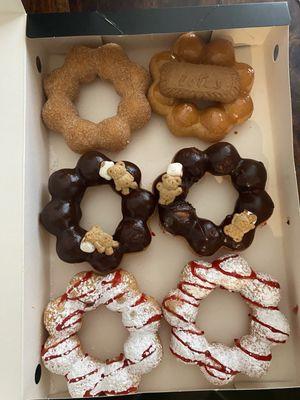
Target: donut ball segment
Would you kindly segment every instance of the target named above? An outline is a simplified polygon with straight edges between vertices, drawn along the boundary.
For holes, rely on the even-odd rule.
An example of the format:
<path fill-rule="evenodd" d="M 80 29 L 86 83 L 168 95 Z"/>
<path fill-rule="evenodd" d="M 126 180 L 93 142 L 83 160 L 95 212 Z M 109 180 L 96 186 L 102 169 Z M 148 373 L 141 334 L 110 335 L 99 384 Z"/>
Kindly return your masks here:
<path fill-rule="evenodd" d="M 48 128 L 63 135 L 69 147 L 75 152 L 82 153 L 91 150 L 101 149 L 111 151 L 117 151 L 122 149 L 130 142 L 131 132 L 144 126 L 151 117 L 151 108 L 145 96 L 150 82 L 148 72 L 142 67 L 130 60 L 119 45 L 110 43 L 97 48 L 92 48 L 81 46 L 73 47 L 66 57 L 63 66 L 51 72 L 44 80 L 44 89 L 47 99 L 42 111 L 43 120 Z M 94 81 L 97 76 L 101 79 L 110 81 L 121 98 L 116 115 L 97 123 L 81 118 L 73 102 L 79 94 L 80 84 Z"/>
<path fill-rule="evenodd" d="M 206 45 L 200 37 L 193 33 L 185 33 L 178 38 L 170 51 L 164 51 L 153 56 L 150 63 L 150 70 L 153 80 L 148 92 L 148 98 L 152 108 L 155 112 L 166 117 L 167 124 L 172 133 L 177 136 L 195 136 L 202 140 L 209 142 L 215 142 L 223 139 L 233 126 L 241 124 L 251 117 L 253 110 L 253 105 L 252 100 L 249 94 L 253 85 L 254 77 L 254 71 L 252 67 L 244 63 L 236 62 L 233 45 L 229 41 L 222 39 L 215 39 Z M 160 70 L 163 64 L 170 61 L 179 62 L 199 63 L 230 67 L 234 68 L 240 76 L 240 93 L 238 98 L 231 103 L 227 104 L 219 103 L 201 110 L 193 103 L 164 96 L 160 91 L 159 87 L 160 75 Z"/>
<path fill-rule="evenodd" d="M 127 161 L 125 163 L 126 169 L 133 177 L 139 188 L 130 191 L 129 195 L 124 195 L 116 191 L 113 180 L 108 181 L 100 177 L 99 170 L 102 161 L 112 161 L 101 153 L 94 151 L 85 154 L 79 159 L 75 168 L 58 170 L 50 176 L 48 186 L 49 192 L 52 197 L 51 201 L 45 206 L 40 215 L 40 221 L 47 231 L 56 236 L 57 240 L 56 247 L 58 256 L 64 261 L 71 263 L 89 262 L 91 266 L 103 274 L 109 273 L 119 265 L 125 253 L 136 252 L 140 251 L 150 244 L 152 236 L 147 225 L 147 221 L 154 211 L 156 203 L 152 193 L 140 188 L 141 172 L 136 165 Z M 122 211 L 123 217 L 112 238 L 119 242 L 119 247 L 114 250 L 113 254 L 108 256 L 96 250 L 92 253 L 83 252 L 80 248 L 80 243 L 87 232 L 79 224 L 82 215 L 80 204 L 87 187 L 108 184 L 122 199 Z"/>
<path fill-rule="evenodd" d="M 162 355 L 162 348 L 157 333 L 162 315 L 159 305 L 153 298 L 140 292 L 134 277 L 126 271 L 118 270 L 104 277 L 92 272 L 81 272 L 73 277 L 69 284 L 65 293 L 49 303 L 44 312 L 44 323 L 49 335 L 42 349 L 42 357 L 45 367 L 53 373 L 65 376 L 71 397 L 94 397 L 102 395 L 109 395 L 126 394 L 136 392 L 143 374 L 148 373 L 160 363 Z M 129 334 L 128 338 L 125 343 L 123 353 L 113 359 L 101 361 L 85 353 L 82 348 L 77 334 L 82 326 L 83 318 L 86 312 L 97 309 L 100 305 L 105 305 L 109 310 L 121 313 L 123 323 Z"/>
<path fill-rule="evenodd" d="M 253 378 L 259 378 L 267 372 L 272 358 L 271 351 L 273 346 L 286 342 L 290 332 L 288 321 L 278 308 L 280 297 L 280 287 L 278 282 L 268 274 L 257 272 L 251 269 L 246 261 L 238 255 L 232 255 L 215 260 L 212 264 L 200 260 L 192 261 L 185 266 L 176 289 L 171 291 L 163 301 L 163 315 L 171 327 L 170 350 L 177 358 L 185 363 L 197 365 L 208 381 L 216 385 L 224 385 L 231 382 L 240 372 Z M 234 346 L 229 347 L 219 343 L 209 343 L 204 334 L 196 325 L 196 319 L 201 300 L 205 298 L 218 287 L 240 294 L 250 308 L 250 333 L 234 341 Z"/>
<path fill-rule="evenodd" d="M 226 142 L 221 142 L 208 147 L 205 152 L 193 147 L 180 150 L 174 157 L 172 162 L 181 163 L 183 167 L 182 186 L 183 192 L 170 204 L 166 206 L 158 204 L 160 222 L 165 230 L 174 235 L 183 236 L 196 253 L 203 256 L 210 256 L 223 246 L 238 251 L 243 250 L 250 246 L 255 236 L 255 229 L 245 234 L 241 242 L 235 242 L 231 237 L 226 235 L 223 230 L 226 225 L 230 224 L 235 213 L 241 213 L 246 209 L 257 216 L 256 227 L 264 222 L 272 215 L 274 207 L 273 201 L 265 190 L 267 173 L 263 163 L 255 160 L 241 158 L 234 146 Z M 230 175 L 232 184 L 239 194 L 232 214 L 226 216 L 220 225 L 216 225 L 211 221 L 197 216 L 195 208 L 185 200 L 191 186 L 200 180 L 207 171 L 216 176 Z M 162 174 L 155 181 L 153 187 L 156 198 L 160 197 L 155 185 L 161 180 Z"/>

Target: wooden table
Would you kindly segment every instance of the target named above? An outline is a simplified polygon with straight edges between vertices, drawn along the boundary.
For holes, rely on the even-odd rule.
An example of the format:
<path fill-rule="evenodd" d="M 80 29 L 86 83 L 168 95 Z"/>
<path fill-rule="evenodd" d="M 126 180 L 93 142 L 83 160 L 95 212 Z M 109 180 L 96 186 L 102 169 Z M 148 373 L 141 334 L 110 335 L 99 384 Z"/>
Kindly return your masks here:
<path fill-rule="evenodd" d="M 247 2 L 258 2 L 261 0 L 244 0 L 240 1 L 224 0 L 130 0 L 39 0 L 22 0 L 27 12 L 67 12 L 90 11 L 98 10 L 105 11 L 109 11 L 132 8 L 151 8 L 171 6 L 194 5 L 225 4 L 229 4 Z M 294 148 L 295 164 L 297 176 L 299 192 L 300 194 L 300 0 L 288 0 L 289 7 L 292 18 L 292 22 L 290 28 L 290 74 L 292 94 L 293 123 L 294 135 Z"/>

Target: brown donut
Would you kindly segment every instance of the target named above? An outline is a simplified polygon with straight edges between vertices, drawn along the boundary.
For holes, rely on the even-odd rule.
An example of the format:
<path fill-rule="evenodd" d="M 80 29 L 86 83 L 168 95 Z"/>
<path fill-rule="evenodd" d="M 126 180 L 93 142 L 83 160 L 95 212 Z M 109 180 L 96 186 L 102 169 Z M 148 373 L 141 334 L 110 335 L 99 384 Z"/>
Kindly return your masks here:
<path fill-rule="evenodd" d="M 180 150 L 175 156 L 172 163 L 177 163 L 182 166 L 182 175 L 174 176 L 166 174 L 160 175 L 156 180 L 153 187 L 155 194 L 158 199 L 159 218 L 164 229 L 174 235 L 183 236 L 198 255 L 207 256 L 214 254 L 220 247 L 224 246 L 233 250 L 244 250 L 253 242 L 256 227 L 266 221 L 272 214 L 274 206 L 273 201 L 265 190 L 267 173 L 263 163 L 255 160 L 241 158 L 234 146 L 225 142 L 221 142 L 208 147 L 205 152 L 193 147 Z M 229 175 L 233 185 L 239 194 L 233 213 L 225 217 L 222 223 L 218 226 L 211 221 L 197 217 L 195 208 L 185 200 L 191 186 L 202 178 L 206 172 L 219 176 Z"/>
<path fill-rule="evenodd" d="M 155 112 L 165 117 L 168 127 L 175 136 L 194 136 L 208 142 L 215 142 L 223 139 L 233 126 L 244 122 L 251 117 L 253 110 L 253 104 L 249 93 L 252 87 L 254 79 L 254 72 L 252 67 L 244 63 L 236 62 L 233 45 L 229 41 L 222 39 L 217 39 L 205 44 L 201 38 L 193 33 L 185 33 L 178 38 L 170 51 L 159 52 L 152 57 L 149 67 L 153 80 L 148 92 L 148 98 L 152 108 Z M 168 97 L 168 93 L 177 93 L 173 90 L 160 83 L 163 72 L 167 73 L 173 63 L 186 63 L 188 71 L 194 70 L 191 64 L 204 65 L 209 65 L 213 68 L 218 68 L 219 74 L 222 69 L 228 74 L 228 70 L 239 77 L 239 85 L 237 95 L 232 102 L 222 102 L 222 100 L 230 98 L 218 95 L 216 104 L 200 110 L 191 97 L 187 103 L 187 98 Z M 190 90 L 185 90 L 185 95 L 193 96 L 195 91 L 191 86 Z M 204 98 L 210 98 L 211 93 L 205 93 Z M 173 69 L 175 75 L 179 67 Z M 191 72 L 185 74 L 188 79 Z M 236 95 L 236 90 L 232 94 Z"/>
<path fill-rule="evenodd" d="M 117 151 L 122 149 L 130 142 L 131 132 L 144 126 L 151 117 L 151 109 L 146 97 L 146 93 L 150 83 L 149 74 L 143 67 L 130 60 L 122 48 L 118 44 L 109 43 L 97 48 L 91 48 L 83 46 L 74 46 L 66 56 L 63 66 L 52 71 L 44 80 L 44 88 L 47 99 L 42 111 L 43 120 L 48 128 L 62 134 L 70 148 L 75 152 L 82 153 L 91 150 L 101 149 L 111 151 Z M 73 102 L 79 94 L 80 84 L 92 82 L 97 76 L 101 79 L 110 81 L 121 98 L 116 115 L 97 123 L 81 118 Z"/>
<path fill-rule="evenodd" d="M 103 162 L 113 162 L 104 155 L 94 151 L 85 154 L 79 159 L 75 169 L 62 169 L 55 172 L 50 176 L 48 186 L 52 199 L 43 209 L 40 216 L 40 221 L 47 231 L 56 236 L 57 240 L 56 250 L 59 257 L 69 263 L 89 262 L 91 266 L 103 274 L 108 273 L 118 267 L 125 253 L 137 252 L 142 250 L 151 243 L 151 234 L 147 225 L 147 221 L 154 211 L 156 203 L 152 193 L 140 188 L 141 172 L 137 166 L 131 162 L 115 163 L 114 165 L 125 169 L 122 179 L 127 181 L 127 190 L 118 187 L 120 179 L 107 180 L 99 175 L 99 171 Z M 87 232 L 79 224 L 82 215 L 80 204 L 86 189 L 91 186 L 109 184 L 122 198 L 122 208 L 123 218 L 112 237 L 96 227 Z M 95 233 L 97 236 L 95 242 L 89 242 Z M 83 242 L 88 246 L 83 252 Z"/>

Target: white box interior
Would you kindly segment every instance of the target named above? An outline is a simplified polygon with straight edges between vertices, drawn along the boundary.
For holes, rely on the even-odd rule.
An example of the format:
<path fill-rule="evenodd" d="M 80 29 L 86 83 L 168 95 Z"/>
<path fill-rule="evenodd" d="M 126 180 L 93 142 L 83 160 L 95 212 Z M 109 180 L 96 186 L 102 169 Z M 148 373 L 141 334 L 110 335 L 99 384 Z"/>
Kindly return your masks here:
<path fill-rule="evenodd" d="M 263 161 L 268 171 L 267 189 L 275 204 L 275 210 L 267 225 L 258 229 L 253 244 L 242 254 L 255 270 L 268 272 L 280 281 L 282 291 L 281 310 L 288 316 L 292 332 L 287 344 L 273 348 L 273 358 L 269 372 L 261 379 L 255 380 L 239 375 L 233 384 L 225 388 L 267 388 L 300 386 L 299 368 L 300 364 L 299 317 L 293 310 L 300 300 L 299 239 L 300 230 L 298 197 L 293 158 L 290 97 L 288 71 L 288 27 L 270 27 L 207 32 L 201 34 L 206 38 L 218 36 L 231 38 L 235 43 L 237 60 L 249 63 L 255 70 L 255 81 L 252 93 L 255 108 L 252 118 L 243 125 L 234 128 L 225 140 L 235 145 L 242 157 L 248 157 Z M 25 106 L 25 146 L 24 169 L 25 186 L 24 209 L 24 263 L 22 275 L 23 294 L 22 305 L 22 330 L 18 335 L 22 348 L 22 364 L 20 388 L 23 399 L 32 399 L 63 396 L 67 397 L 65 377 L 50 374 L 43 367 L 41 382 L 34 384 L 35 367 L 40 363 L 40 348 L 47 336 L 42 323 L 42 312 L 49 300 L 62 294 L 72 276 L 77 272 L 91 269 L 88 263 L 68 264 L 59 259 L 55 250 L 55 240 L 38 223 L 39 212 L 49 199 L 47 184 L 49 174 L 60 168 L 73 168 L 79 156 L 67 147 L 61 135 L 48 131 L 42 123 L 40 116 L 44 98 L 41 80 L 43 75 L 62 64 L 67 50 L 74 44 L 97 45 L 108 42 L 120 43 L 132 59 L 148 68 L 149 60 L 154 53 L 169 48 L 177 34 L 159 35 L 84 37 L 44 39 L 27 39 L 26 47 Z M 183 240 L 163 233 L 156 212 L 150 221 L 151 230 L 155 233 L 151 244 L 145 251 L 125 256 L 120 266 L 135 274 L 142 291 L 153 296 L 159 301 L 177 284 L 179 274 L 186 262 L 197 257 Z M 151 190 L 153 180 L 164 170 L 178 149 L 191 146 L 205 149 L 208 145 L 194 138 L 177 138 L 170 133 L 163 118 L 153 113 L 151 120 L 144 128 L 134 134 L 129 146 L 117 154 L 106 153 L 110 158 L 131 160 L 142 169 L 142 186 Z M 209 340 L 232 344 L 234 338 L 247 332 L 249 323 L 247 308 L 238 295 L 217 290 L 201 304 L 198 321 Z M 164 350 L 163 360 L 157 368 L 143 378 L 139 390 L 145 392 L 213 389 L 196 367 L 178 362 L 170 353 L 168 346 L 170 332 L 166 323 L 162 322 L 160 333 Z M 122 326 L 120 316 L 102 308 L 85 315 L 80 335 L 85 350 L 102 359 L 119 354 L 127 333 Z M 236 195 L 228 179 L 206 175 L 191 191 L 188 198 L 197 209 L 199 215 L 219 223 L 225 214 L 232 211 Z M 121 216 L 119 197 L 106 187 L 89 188 L 82 203 L 83 215 L 82 226 L 86 228 L 98 222 L 106 231 L 113 233 Z M 81 116 L 98 122 L 115 113 L 119 98 L 110 84 L 98 80 L 82 87 L 77 103 Z M 278 59 L 274 62 L 273 54 L 276 44 L 280 47 Z M 42 74 L 36 69 L 36 57 L 41 58 Z M 211 259 L 227 252 L 223 249 Z"/>

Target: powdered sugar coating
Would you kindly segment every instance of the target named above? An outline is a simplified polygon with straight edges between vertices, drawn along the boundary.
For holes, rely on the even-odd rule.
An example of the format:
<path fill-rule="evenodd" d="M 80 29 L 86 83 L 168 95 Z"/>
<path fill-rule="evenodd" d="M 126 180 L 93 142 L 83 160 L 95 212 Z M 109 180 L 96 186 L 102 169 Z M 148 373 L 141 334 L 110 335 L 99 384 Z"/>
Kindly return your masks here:
<path fill-rule="evenodd" d="M 151 297 L 140 292 L 134 277 L 126 271 L 118 270 L 104 277 L 92 272 L 82 272 L 74 276 L 63 295 L 49 303 L 44 314 L 45 326 L 50 335 L 43 346 L 42 357 L 44 364 L 51 372 L 66 376 L 71 397 L 93 397 L 103 395 L 125 394 L 135 392 L 143 375 L 158 365 L 162 356 L 162 348 L 157 334 L 162 314 L 158 303 Z M 124 353 L 113 359 L 100 362 L 82 351 L 77 333 L 81 327 L 83 315 L 88 311 L 96 309 L 101 304 L 105 305 L 108 309 L 122 313 L 122 320 L 130 335 L 124 345 Z"/>
<path fill-rule="evenodd" d="M 271 361 L 271 347 L 279 343 L 284 343 L 287 339 L 290 331 L 287 319 L 278 309 L 280 298 L 279 283 L 268 274 L 253 271 L 245 260 L 238 255 L 231 255 L 215 260 L 212 264 L 201 261 L 192 261 L 185 266 L 176 289 L 169 292 L 163 302 L 163 315 L 172 328 L 170 344 L 170 351 L 183 362 L 198 365 L 207 379 L 214 384 L 223 385 L 231 382 L 238 373 L 243 373 L 251 377 L 260 377 L 266 373 Z M 240 293 L 251 309 L 251 316 L 250 333 L 235 341 L 234 347 L 230 347 L 217 343 L 208 343 L 202 331 L 195 324 L 198 308 L 202 299 L 208 296 L 215 288 L 220 286 L 228 290 Z"/>

